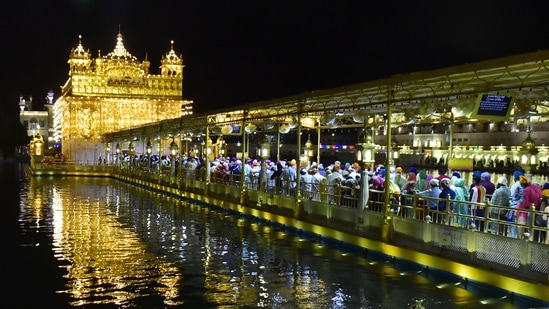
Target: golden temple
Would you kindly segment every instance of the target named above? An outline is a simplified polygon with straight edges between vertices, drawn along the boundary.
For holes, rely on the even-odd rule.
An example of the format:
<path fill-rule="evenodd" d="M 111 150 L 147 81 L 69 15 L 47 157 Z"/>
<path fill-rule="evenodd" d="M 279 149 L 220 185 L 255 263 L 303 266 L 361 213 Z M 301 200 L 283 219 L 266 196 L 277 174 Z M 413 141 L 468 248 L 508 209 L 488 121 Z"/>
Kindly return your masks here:
<path fill-rule="evenodd" d="M 183 100 L 183 58 L 175 53 L 172 40 L 170 50 L 161 58 L 160 75 L 150 74 L 149 69 L 151 64 L 147 57 L 141 62 L 124 47 L 122 35 L 119 31 L 114 50 L 102 57 L 100 49 L 96 58 L 83 47 L 81 35 L 76 47 L 71 50 L 68 61 L 69 67 L 69 78 L 61 88 L 61 97 L 55 102 L 53 112 L 53 138 L 55 143 L 61 143 L 64 155 L 75 161 L 92 163 L 103 150 L 100 137 L 104 134 L 169 119 L 192 114 L 192 101 Z"/>

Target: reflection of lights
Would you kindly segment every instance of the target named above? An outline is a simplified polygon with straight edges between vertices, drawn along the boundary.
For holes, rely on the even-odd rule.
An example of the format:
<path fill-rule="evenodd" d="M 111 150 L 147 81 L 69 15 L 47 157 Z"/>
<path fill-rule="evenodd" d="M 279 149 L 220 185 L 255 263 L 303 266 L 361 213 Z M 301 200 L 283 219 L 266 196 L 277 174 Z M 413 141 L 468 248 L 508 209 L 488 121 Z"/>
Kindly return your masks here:
<path fill-rule="evenodd" d="M 56 258 L 66 264 L 67 291 L 62 291 L 73 296 L 72 305 L 99 304 L 126 305 L 135 299 L 144 297 L 147 291 L 122 293 L 120 291 L 131 290 L 135 287 L 148 286 L 159 287 L 150 292 L 163 295 L 165 305 L 181 305 L 176 299 L 180 296 L 178 287 L 181 276 L 179 269 L 148 251 L 146 247 L 132 230 L 124 227 L 117 220 L 112 211 L 118 212 L 120 205 L 119 195 L 108 191 L 110 186 L 105 186 L 105 192 L 99 195 L 112 197 L 113 201 L 76 197 L 81 194 L 81 189 L 75 190 L 78 182 L 78 188 L 86 188 L 89 184 L 83 184 L 79 181 L 65 182 L 62 191 L 53 185 L 50 193 L 52 202 L 53 217 L 51 222 L 53 233 L 53 248 Z M 112 290 L 106 289 L 100 293 L 105 297 L 101 300 L 89 298 L 96 293 L 98 283 L 113 286 Z M 34 196 L 35 200 L 43 202 L 44 197 Z M 94 190 L 98 187 L 89 185 L 90 190 Z M 156 268 L 150 268 L 151 262 Z"/>

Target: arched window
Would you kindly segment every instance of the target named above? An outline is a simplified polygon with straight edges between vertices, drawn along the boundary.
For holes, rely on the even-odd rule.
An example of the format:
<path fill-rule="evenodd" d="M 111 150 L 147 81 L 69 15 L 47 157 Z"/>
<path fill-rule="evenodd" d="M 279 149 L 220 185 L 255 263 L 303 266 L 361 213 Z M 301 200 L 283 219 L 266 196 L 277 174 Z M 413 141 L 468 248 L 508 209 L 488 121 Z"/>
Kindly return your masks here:
<path fill-rule="evenodd" d="M 39 128 L 38 122 L 36 118 L 31 118 L 29 122 L 29 130 L 38 130 Z"/>

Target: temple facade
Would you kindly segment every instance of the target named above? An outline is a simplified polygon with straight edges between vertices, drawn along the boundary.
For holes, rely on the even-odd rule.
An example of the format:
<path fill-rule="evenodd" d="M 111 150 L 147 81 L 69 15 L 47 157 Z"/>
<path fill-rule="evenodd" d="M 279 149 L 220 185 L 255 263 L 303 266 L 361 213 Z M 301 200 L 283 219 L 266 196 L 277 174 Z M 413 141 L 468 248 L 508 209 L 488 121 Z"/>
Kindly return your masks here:
<path fill-rule="evenodd" d="M 53 113 L 53 138 L 56 144 L 61 145 L 61 151 L 68 159 L 82 164 L 96 162 L 105 151 L 101 139 L 101 135 L 151 123 L 156 123 L 169 119 L 173 119 L 192 114 L 192 101 L 183 100 L 183 58 L 175 53 L 172 40 L 170 50 L 162 57 L 158 75 L 150 74 L 149 69 L 151 64 L 147 57 L 141 62 L 124 47 L 122 34 L 118 33 L 113 51 L 103 56 L 99 50 L 95 58 L 83 45 L 81 36 L 77 46 L 71 50 L 68 61 L 69 67 L 69 78 L 61 88 L 61 95 L 54 104 Z"/>

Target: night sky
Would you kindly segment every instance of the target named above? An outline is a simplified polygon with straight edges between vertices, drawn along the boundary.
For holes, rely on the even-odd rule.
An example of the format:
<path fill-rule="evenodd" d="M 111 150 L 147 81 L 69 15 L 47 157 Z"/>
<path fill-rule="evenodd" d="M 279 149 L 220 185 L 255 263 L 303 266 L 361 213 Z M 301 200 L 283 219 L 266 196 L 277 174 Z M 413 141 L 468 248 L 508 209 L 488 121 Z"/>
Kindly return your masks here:
<path fill-rule="evenodd" d="M 48 90 L 53 89 L 58 98 L 60 86 L 68 79 L 68 54 L 78 44 L 78 35 L 82 35 L 83 44 L 96 58 L 98 49 L 104 55 L 113 50 L 120 27 L 127 50 L 142 61 L 148 52 L 152 74 L 158 74 L 161 56 L 169 51 L 171 39 L 175 42 L 174 49 L 185 59 L 183 99 L 194 100 L 196 113 L 316 90 L 363 82 L 416 71 L 422 71 L 540 50 L 549 48 L 548 3 L 544 1 L 362 1 L 236 1 L 170 0 L 161 1 L 112 0 L 3 0 L 0 12 L 0 36 L 2 44 L 0 60 L 0 98 L 3 109 L 16 109 L 19 95 L 33 96 L 35 102 L 42 103 Z"/>

